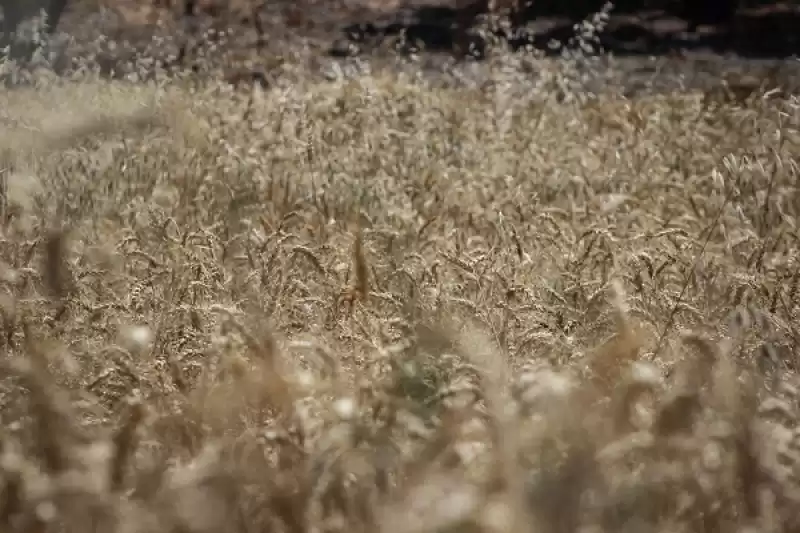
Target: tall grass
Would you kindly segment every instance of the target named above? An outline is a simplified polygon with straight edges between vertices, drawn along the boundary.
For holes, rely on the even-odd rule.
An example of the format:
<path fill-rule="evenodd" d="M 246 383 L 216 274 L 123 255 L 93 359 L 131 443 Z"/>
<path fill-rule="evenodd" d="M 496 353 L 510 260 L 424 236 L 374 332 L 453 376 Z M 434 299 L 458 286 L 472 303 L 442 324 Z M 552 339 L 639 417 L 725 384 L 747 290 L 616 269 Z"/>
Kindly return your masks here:
<path fill-rule="evenodd" d="M 587 59 L 565 58 L 566 65 L 502 55 L 492 56 L 484 83 L 433 84 L 408 69 L 379 69 L 327 79 L 289 67 L 292 83 L 234 90 L 222 78 L 156 77 L 150 81 L 108 80 L 91 72 L 61 80 L 35 73 L 36 84 L 0 92 L 3 194 L 0 309 L 3 318 L 0 393 L 0 525 L 7 532 L 380 532 L 797 531 L 800 494 L 796 478 L 798 295 L 798 101 L 757 91 L 738 99 L 693 92 L 626 97 L 613 87 L 591 94 L 582 90 Z"/>

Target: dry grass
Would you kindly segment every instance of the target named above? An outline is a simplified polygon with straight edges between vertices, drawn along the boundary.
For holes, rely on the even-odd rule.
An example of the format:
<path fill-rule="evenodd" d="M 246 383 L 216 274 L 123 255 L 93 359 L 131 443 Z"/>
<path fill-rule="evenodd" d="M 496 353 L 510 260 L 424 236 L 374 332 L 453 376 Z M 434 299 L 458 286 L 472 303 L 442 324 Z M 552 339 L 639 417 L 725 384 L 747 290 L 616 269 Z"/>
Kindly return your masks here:
<path fill-rule="evenodd" d="M 51 80 L 0 94 L 2 115 L 2 376 L 0 383 L 0 523 L 3 532 L 403 532 L 800 531 L 797 434 L 798 260 L 798 101 L 788 97 L 719 98 L 697 93 L 624 98 L 612 91 L 590 99 L 575 90 L 575 61 L 553 70 L 534 86 L 514 58 L 497 57 L 486 84 L 435 86 L 402 73 L 380 72 L 323 82 L 299 75 L 290 88 L 236 92 L 222 82 L 153 81 Z"/>

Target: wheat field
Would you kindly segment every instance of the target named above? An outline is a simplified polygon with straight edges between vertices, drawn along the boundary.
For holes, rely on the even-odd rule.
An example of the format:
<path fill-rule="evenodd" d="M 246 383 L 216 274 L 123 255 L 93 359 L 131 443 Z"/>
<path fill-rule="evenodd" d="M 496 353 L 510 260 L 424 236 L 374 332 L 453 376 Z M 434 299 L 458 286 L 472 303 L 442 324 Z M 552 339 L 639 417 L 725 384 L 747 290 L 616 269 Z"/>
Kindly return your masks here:
<path fill-rule="evenodd" d="M 292 83 L 235 88 L 219 77 L 165 76 L 112 80 L 91 71 L 60 79 L 40 69 L 24 85 L 0 91 L 1 238 L 0 531 L 11 533 L 353 533 L 789 532 L 800 531 L 797 355 L 800 272 L 798 245 L 800 109 L 795 96 L 760 90 L 626 95 L 612 87 L 592 95 L 578 88 L 589 61 L 528 59 L 496 55 L 482 83 L 436 84 L 406 68 L 319 76 L 292 69 Z"/>

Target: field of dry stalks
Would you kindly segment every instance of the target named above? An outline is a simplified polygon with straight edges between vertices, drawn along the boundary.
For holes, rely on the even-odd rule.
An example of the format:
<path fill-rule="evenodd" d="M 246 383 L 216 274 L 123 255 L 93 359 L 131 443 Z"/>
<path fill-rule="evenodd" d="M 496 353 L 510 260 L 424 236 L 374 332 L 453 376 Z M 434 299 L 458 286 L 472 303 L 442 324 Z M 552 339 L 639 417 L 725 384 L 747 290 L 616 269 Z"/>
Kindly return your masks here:
<path fill-rule="evenodd" d="M 788 95 L 686 92 L 626 98 L 613 89 L 591 96 L 576 90 L 581 71 L 564 63 L 536 64 L 537 84 L 517 59 L 495 57 L 484 83 L 433 84 L 405 69 L 320 78 L 310 76 L 264 90 L 235 89 L 215 79 L 104 80 L 88 72 L 62 80 L 38 73 L 34 84 L 0 91 L 0 174 L 2 178 L 0 444 L 0 531 L 11 533 L 441 533 L 800 532 L 800 382 L 796 380 L 800 305 L 798 100 Z"/>

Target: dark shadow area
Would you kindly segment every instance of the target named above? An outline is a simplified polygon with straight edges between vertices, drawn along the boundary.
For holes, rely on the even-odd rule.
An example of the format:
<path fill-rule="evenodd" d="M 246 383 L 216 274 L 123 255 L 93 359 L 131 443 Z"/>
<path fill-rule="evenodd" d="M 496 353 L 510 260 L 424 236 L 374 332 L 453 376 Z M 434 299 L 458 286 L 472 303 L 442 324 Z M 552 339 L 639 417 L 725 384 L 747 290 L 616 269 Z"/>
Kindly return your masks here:
<path fill-rule="evenodd" d="M 639 0 L 623 0 L 616 4 L 604 30 L 597 36 L 602 50 L 619 55 L 654 55 L 698 51 L 722 54 L 734 54 L 743 58 L 776 59 L 800 55 L 800 4 L 770 3 L 736 10 L 736 2 L 729 0 L 685 0 L 680 2 L 643 2 Z M 376 20 L 352 24 L 344 28 L 344 37 L 329 50 L 335 56 L 354 55 L 388 43 L 400 52 L 424 50 L 435 52 L 454 52 L 458 55 L 484 56 L 490 38 L 475 29 L 488 8 L 487 1 L 481 0 L 459 9 L 446 6 L 426 6 L 399 12 L 387 20 Z M 574 24 L 590 17 L 602 7 L 602 2 L 592 0 L 570 10 L 570 3 L 537 0 L 536 4 L 508 12 L 509 27 L 488 32 L 491 37 L 505 41 L 514 50 L 531 47 L 557 54 L 553 43 L 564 45 L 574 44 L 576 33 Z M 657 3 L 658 9 L 643 9 Z"/>
<path fill-rule="evenodd" d="M 2 49 L 9 48 L 8 55 L 13 59 L 24 59 L 33 53 L 33 46 L 29 43 L 15 38 L 24 22 L 39 15 L 43 12 L 46 14 L 47 28 L 47 33 L 52 34 L 58 26 L 67 5 L 67 0 L 0 0 L 0 8 L 3 14 L 2 23 L 0 27 L 0 54 L 2 54 Z"/>

